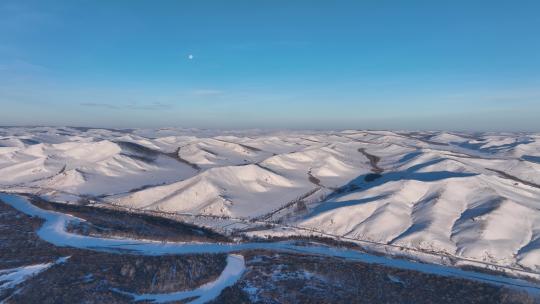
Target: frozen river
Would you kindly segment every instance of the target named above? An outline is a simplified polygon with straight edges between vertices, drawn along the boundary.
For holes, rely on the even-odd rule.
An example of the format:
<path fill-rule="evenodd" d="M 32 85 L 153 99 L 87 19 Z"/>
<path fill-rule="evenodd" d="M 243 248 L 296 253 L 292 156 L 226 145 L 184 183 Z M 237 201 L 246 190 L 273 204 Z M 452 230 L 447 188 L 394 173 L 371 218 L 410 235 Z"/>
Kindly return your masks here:
<path fill-rule="evenodd" d="M 169 242 L 135 239 L 105 238 L 75 234 L 66 230 L 67 223 L 85 220 L 58 212 L 41 209 L 30 203 L 26 197 L 13 194 L 0 193 L 0 200 L 10 205 L 19 211 L 31 216 L 35 216 L 45 220 L 44 224 L 37 231 L 38 236 L 42 239 L 57 246 L 66 246 L 90 250 L 156 256 L 207 253 L 229 253 L 226 268 L 217 280 L 206 284 L 192 291 L 185 291 L 168 294 L 155 294 L 136 295 L 122 291 L 118 291 L 133 296 L 135 300 L 166 301 L 198 297 L 193 303 L 202 303 L 218 295 L 225 287 L 233 285 L 240 278 L 245 269 L 244 261 L 241 252 L 245 250 L 253 250 L 258 249 L 342 258 L 367 263 L 374 263 L 397 268 L 418 271 L 445 276 L 457 277 L 525 290 L 530 293 L 540 294 L 540 286 L 532 282 L 520 279 L 511 278 L 440 265 L 422 263 L 406 260 L 373 255 L 351 249 L 326 246 L 318 244 L 302 245 L 292 241 L 232 243 Z"/>

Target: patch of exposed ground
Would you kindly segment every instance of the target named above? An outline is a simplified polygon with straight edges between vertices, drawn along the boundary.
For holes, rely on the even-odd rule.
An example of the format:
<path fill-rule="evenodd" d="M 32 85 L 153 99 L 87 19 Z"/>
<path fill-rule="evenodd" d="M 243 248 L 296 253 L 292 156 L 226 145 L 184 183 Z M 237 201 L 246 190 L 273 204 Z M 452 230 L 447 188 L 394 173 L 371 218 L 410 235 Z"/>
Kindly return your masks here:
<path fill-rule="evenodd" d="M 130 303 L 130 299 L 110 290 L 115 288 L 137 293 L 161 293 L 192 289 L 217 278 L 225 266 L 225 255 L 210 255 L 204 254 L 196 255 L 142 256 L 97 252 L 66 247 L 56 247 L 40 239 L 35 232 L 42 224 L 42 219 L 33 218 L 21 213 L 0 201 L 0 270 L 53 262 L 62 257 L 70 257 L 66 262 L 57 264 L 11 288 L 0 290 L 0 302 L 11 303 Z"/>
<path fill-rule="evenodd" d="M 56 260 L 61 257 L 69 256 L 71 252 L 65 248 L 58 248 L 48 243 L 43 241 L 35 234 L 35 230 L 42 226 L 43 220 L 38 218 L 33 218 L 19 212 L 8 205 L 0 201 L 0 269 L 6 269 L 19 267 L 34 264 L 48 263 Z"/>
<path fill-rule="evenodd" d="M 130 298 L 113 290 L 118 289 L 140 294 L 145 293 L 164 293 L 194 289 L 207 282 L 215 280 L 225 266 L 224 255 L 167 256 L 155 257 L 113 254 L 87 251 L 73 252 L 70 259 L 65 263 L 53 267 L 22 284 L 18 293 L 12 296 L 7 303 L 130 303 Z"/>
<path fill-rule="evenodd" d="M 224 292 L 214 303 L 535 303 L 533 299 L 527 294 L 487 284 L 455 278 L 444 277 L 412 271 L 391 268 L 374 264 L 368 264 L 346 261 L 339 259 L 260 251 L 243 252 L 246 259 L 247 271 L 241 280 L 234 286 Z"/>

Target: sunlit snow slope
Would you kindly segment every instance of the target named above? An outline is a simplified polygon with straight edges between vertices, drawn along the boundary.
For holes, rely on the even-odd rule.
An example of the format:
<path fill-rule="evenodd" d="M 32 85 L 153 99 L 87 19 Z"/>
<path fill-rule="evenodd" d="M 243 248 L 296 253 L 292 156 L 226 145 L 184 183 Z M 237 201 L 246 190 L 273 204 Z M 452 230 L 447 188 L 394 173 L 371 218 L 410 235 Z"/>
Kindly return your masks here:
<path fill-rule="evenodd" d="M 140 209 L 206 215 L 272 222 L 321 231 L 332 235 L 445 253 L 505 265 L 519 266 L 540 272 L 540 135 L 528 133 L 485 133 L 364 131 L 306 132 L 219 131 L 190 129 L 128 130 L 35 127 L 31 128 L 0 128 L 0 183 L 2 190 L 33 193 L 58 201 L 82 203 L 88 200 Z"/>

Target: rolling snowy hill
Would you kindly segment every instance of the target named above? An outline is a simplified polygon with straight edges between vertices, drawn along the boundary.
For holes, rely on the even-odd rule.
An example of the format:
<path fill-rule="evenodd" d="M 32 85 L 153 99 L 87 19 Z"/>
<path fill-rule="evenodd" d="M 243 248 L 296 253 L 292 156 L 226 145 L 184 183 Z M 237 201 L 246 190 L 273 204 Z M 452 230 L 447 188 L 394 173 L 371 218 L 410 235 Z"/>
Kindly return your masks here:
<path fill-rule="evenodd" d="M 0 190 L 39 194 L 48 199 L 71 203 L 89 201 L 139 209 L 277 223 L 350 239 L 363 240 L 436 252 L 498 264 L 540 271 L 540 134 L 486 133 L 365 131 L 305 132 L 222 131 L 187 129 L 129 130 L 33 127 L 29 128 L 0 128 Z M 282 234 L 278 228 L 251 233 L 257 235 Z"/>

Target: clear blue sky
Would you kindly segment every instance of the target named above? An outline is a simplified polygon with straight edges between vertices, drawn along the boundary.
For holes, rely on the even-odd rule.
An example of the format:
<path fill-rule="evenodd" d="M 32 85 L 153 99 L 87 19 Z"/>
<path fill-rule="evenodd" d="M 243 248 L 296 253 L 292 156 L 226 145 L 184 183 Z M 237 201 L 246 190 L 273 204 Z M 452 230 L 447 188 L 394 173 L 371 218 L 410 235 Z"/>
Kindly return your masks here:
<path fill-rule="evenodd" d="M 66 125 L 120 127 L 150 127 L 173 126 L 223 128 L 338 128 L 489 130 L 540 130 L 540 1 L 262 1 L 255 0 L 245 1 L 41 1 L 1 0 L 0 8 L 0 125 Z"/>

